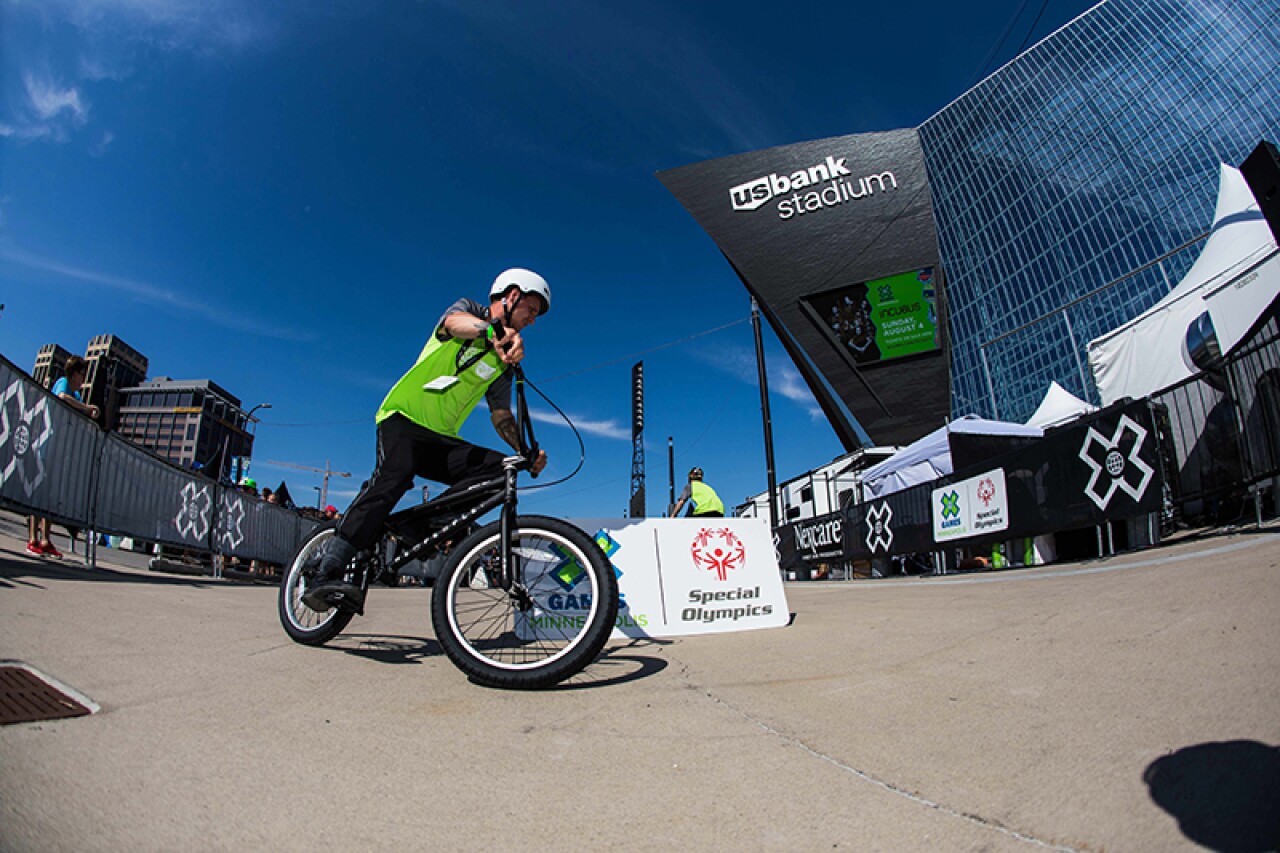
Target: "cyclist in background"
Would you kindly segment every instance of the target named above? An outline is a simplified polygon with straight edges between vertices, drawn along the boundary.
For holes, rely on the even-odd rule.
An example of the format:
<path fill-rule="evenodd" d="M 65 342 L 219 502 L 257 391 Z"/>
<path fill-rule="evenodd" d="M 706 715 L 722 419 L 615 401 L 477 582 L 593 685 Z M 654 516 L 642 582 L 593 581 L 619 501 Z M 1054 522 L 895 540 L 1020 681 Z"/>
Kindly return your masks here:
<path fill-rule="evenodd" d="M 361 612 L 364 602 L 361 587 L 343 580 L 346 565 L 356 553 L 374 544 L 388 515 L 418 476 L 460 488 L 501 474 L 503 454 L 465 442 L 457 434 L 482 396 L 486 399 L 495 431 L 513 448 L 519 449 L 517 426 L 511 410 L 512 378 L 507 368 L 525 357 L 522 332 L 550 309 L 550 287 L 539 274 L 515 267 L 500 274 L 490 288 L 488 306 L 463 297 L 447 309 L 415 363 L 389 391 L 376 414 L 377 443 L 375 471 L 346 512 L 324 550 L 313 586 L 303 595 L 303 603 L 319 612 L 338 605 Z M 535 476 L 545 468 L 548 458 L 541 450 L 529 469 Z"/>
<path fill-rule="evenodd" d="M 703 472 L 701 468 L 695 467 L 690 470 L 688 477 L 689 481 L 682 492 L 671 512 L 670 517 L 677 517 L 687 501 L 691 504 L 690 517 L 724 517 L 724 505 L 714 490 L 703 482 Z"/>

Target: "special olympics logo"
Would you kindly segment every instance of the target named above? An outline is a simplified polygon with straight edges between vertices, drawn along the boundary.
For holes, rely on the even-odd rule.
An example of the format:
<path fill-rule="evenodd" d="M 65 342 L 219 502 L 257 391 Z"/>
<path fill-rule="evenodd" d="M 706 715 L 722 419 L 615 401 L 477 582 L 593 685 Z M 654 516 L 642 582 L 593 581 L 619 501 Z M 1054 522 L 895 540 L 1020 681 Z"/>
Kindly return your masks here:
<path fill-rule="evenodd" d="M 1148 432 L 1126 415 L 1122 415 L 1111 438 L 1107 439 L 1090 426 L 1078 456 L 1092 470 L 1084 493 L 1104 512 L 1118 489 L 1123 491 L 1136 501 L 1140 501 L 1155 472 L 1139 455 Z M 1108 483 L 1104 487 L 1099 485 L 1105 472 Z M 1128 453 L 1122 448 L 1128 444 Z"/>
<path fill-rule="evenodd" d="M 985 478 L 979 482 L 977 490 L 977 496 L 985 506 L 989 506 L 991 501 L 995 497 L 996 491 L 995 484 L 991 478 Z"/>
<path fill-rule="evenodd" d="M 719 581 L 726 581 L 729 572 L 741 568 L 745 563 L 745 545 L 729 528 L 701 528 L 691 544 L 691 553 L 694 564 L 700 569 L 715 572 Z"/>
<path fill-rule="evenodd" d="M 890 524 L 893 513 L 887 502 L 883 502 L 878 506 L 872 506 L 868 510 L 865 518 L 868 530 L 866 541 L 869 550 L 874 553 L 881 548 L 888 553 L 893 540 L 893 534 Z"/>

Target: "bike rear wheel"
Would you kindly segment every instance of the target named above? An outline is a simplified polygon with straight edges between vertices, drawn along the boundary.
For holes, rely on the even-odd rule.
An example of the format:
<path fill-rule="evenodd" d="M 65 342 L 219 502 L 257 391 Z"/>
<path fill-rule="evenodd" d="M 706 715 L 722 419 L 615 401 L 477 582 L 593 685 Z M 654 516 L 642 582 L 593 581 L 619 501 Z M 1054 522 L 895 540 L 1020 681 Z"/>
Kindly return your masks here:
<path fill-rule="evenodd" d="M 323 612 L 315 611 L 302 602 L 302 597 L 311 582 L 306 573 L 316 563 L 325 544 L 334 534 L 336 525 L 327 525 L 318 528 L 305 540 L 286 568 L 279 590 L 278 605 L 281 622 L 287 634 L 295 641 L 307 645 L 321 645 L 338 635 L 349 623 L 353 615 L 352 611 L 335 607 Z"/>
<path fill-rule="evenodd" d="M 598 656 L 615 624 L 618 605 L 618 586 L 614 570 L 594 540 L 583 531 L 561 520 L 538 516 L 520 516 L 514 526 L 512 554 L 514 583 L 510 592 L 501 588 L 498 575 L 501 556 L 500 521 L 481 528 L 456 547 L 433 589 L 432 616 L 436 637 L 453 663 L 474 680 L 489 686 L 517 689 L 535 689 L 553 685 L 580 672 Z"/>

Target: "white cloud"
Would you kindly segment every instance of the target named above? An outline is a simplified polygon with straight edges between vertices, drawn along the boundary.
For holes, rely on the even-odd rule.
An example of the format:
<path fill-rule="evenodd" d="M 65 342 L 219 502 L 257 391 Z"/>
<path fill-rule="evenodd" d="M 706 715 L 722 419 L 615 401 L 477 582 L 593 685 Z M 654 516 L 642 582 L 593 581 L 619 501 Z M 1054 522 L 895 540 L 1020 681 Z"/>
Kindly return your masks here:
<path fill-rule="evenodd" d="M 794 402 L 803 407 L 813 421 L 825 419 L 825 414 L 817 404 L 809 388 L 798 371 L 793 365 L 787 364 L 779 365 L 775 363 L 771 368 L 776 377 L 770 380 L 771 391 L 778 393 L 785 398 Z"/>
<path fill-rule="evenodd" d="M 630 441 L 631 437 L 630 427 L 621 424 L 615 420 L 590 420 L 569 415 L 572 425 L 577 428 L 579 432 L 603 438 Z M 541 410 L 531 409 L 530 414 L 534 421 L 569 429 L 569 425 L 559 413 Z"/>
<path fill-rule="evenodd" d="M 58 84 L 47 74 L 28 69 L 22 74 L 23 86 L 21 97 L 17 98 L 12 121 L 0 122 L 0 136 L 23 140 L 50 139 L 64 142 L 72 131 L 85 125 L 89 117 L 89 105 L 77 87 Z"/>
<path fill-rule="evenodd" d="M 825 416 L 799 372 L 790 362 L 774 358 L 767 361 L 768 379 L 771 394 L 777 394 L 803 408 L 812 420 L 822 420 Z M 745 348 L 726 346 L 708 354 L 705 359 L 713 366 L 745 383 L 758 387 L 758 373 L 755 353 Z"/>
<path fill-rule="evenodd" d="M 10 53 L 3 57 L 3 71 L 24 82 L 23 90 L 9 89 L 9 109 L 0 111 L 0 136 L 22 141 L 68 142 L 76 131 L 91 123 L 90 101 L 86 86 L 127 79 L 138 56 L 146 51 L 177 52 L 216 58 L 269 46 L 277 40 L 278 24 L 271 18 L 271 6 L 251 0 L 44 0 L 34 3 L 0 0 L 0 16 L 12 34 L 5 42 Z M 110 138 L 98 137 L 90 152 L 96 156 L 105 154 Z"/>
<path fill-rule="evenodd" d="M 23 77 L 30 104 L 38 118 L 45 121 L 59 118 L 64 111 L 69 111 L 71 120 L 80 123 L 88 118 L 88 107 L 82 101 L 79 91 L 73 87 L 63 89 L 46 78 L 39 77 L 28 71 Z"/>
<path fill-rule="evenodd" d="M 147 283 L 69 265 L 56 260 L 33 255 L 17 249 L 2 247 L 0 251 L 0 258 L 28 268 L 50 273 L 62 278 L 88 282 L 128 295 L 150 304 L 197 316 L 202 319 L 235 331 L 290 341 L 307 341 L 313 339 L 314 335 L 286 327 L 273 325 L 254 320 L 244 313 L 205 304 L 180 293 Z"/>

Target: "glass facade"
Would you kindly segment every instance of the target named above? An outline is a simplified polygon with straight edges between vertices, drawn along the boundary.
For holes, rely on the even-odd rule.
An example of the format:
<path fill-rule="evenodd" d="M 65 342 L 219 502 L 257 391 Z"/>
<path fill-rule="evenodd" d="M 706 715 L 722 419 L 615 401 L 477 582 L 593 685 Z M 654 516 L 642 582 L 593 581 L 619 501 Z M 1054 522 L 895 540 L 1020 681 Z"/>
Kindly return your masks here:
<path fill-rule="evenodd" d="M 1238 166 L 1262 139 L 1280 142 L 1280 5 L 1274 0 L 1111 0 L 1100 4 L 1015 59 L 927 121 L 920 130 L 933 198 L 943 268 L 947 271 L 952 349 L 952 411 L 1022 422 L 1034 412 L 1052 379 L 1083 399 L 1097 401 L 1086 359 L 1086 343 L 1146 310 L 1174 287 L 1194 261 L 1213 217 L 1220 161 Z"/>

